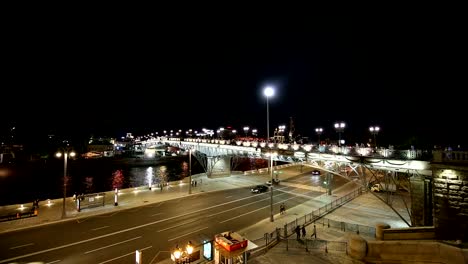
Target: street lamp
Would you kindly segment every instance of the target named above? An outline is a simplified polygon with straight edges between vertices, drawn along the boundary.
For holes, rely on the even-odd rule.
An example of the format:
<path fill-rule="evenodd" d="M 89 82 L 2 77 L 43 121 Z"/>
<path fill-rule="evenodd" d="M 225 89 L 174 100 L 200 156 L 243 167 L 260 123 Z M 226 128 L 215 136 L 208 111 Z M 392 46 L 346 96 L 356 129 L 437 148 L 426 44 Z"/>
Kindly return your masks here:
<path fill-rule="evenodd" d="M 243 127 L 243 128 L 245 135 L 246 136 L 247 136 L 249 129 L 249 128 L 250 127 L 247 126 Z"/>
<path fill-rule="evenodd" d="M 323 132 L 323 128 L 316 128 L 315 130 L 318 136 L 318 146 L 320 146 L 320 136 Z"/>
<path fill-rule="evenodd" d="M 192 244 L 190 240 L 186 245 L 185 249 L 180 248 L 177 244 L 174 250 L 171 255 L 171 259 L 177 264 L 182 263 L 191 263 L 191 254 L 193 253 L 193 249 L 194 249 Z"/>
<path fill-rule="evenodd" d="M 258 133 L 257 129 L 252 129 L 252 135 L 256 137 L 257 135 L 257 131 Z"/>
<path fill-rule="evenodd" d="M 191 194 L 192 179 L 191 178 L 191 154 L 192 150 L 193 149 L 189 148 L 189 194 Z"/>
<path fill-rule="evenodd" d="M 268 86 L 264 89 L 264 94 L 266 98 L 267 114 L 267 143 L 268 143 L 270 138 L 269 135 L 269 97 L 273 96 L 274 95 L 274 91 L 272 87 Z M 270 153 L 270 172 L 271 176 L 270 195 L 271 200 L 270 205 L 270 221 L 274 223 L 273 208 L 273 170 L 272 163 L 273 165 L 272 158 L 272 153 Z"/>
<path fill-rule="evenodd" d="M 373 135 L 374 139 L 374 144 L 377 149 L 376 135 L 379 133 L 380 129 L 380 127 L 378 126 L 372 126 L 368 128 L 370 129 L 369 130 L 372 135 Z"/>
<path fill-rule="evenodd" d="M 62 152 L 58 152 L 56 153 L 56 157 L 60 158 L 63 154 L 64 158 L 64 165 L 63 184 L 63 197 L 62 218 L 63 220 L 66 216 L 66 195 L 67 175 L 67 161 L 69 157 L 73 157 L 77 154 L 75 152 L 67 150 L 63 150 Z"/>
<path fill-rule="evenodd" d="M 335 129 L 338 133 L 339 137 L 338 145 L 341 146 L 341 133 L 343 132 L 346 125 L 344 122 L 338 122 L 340 123 L 335 123 L 334 125 Z"/>

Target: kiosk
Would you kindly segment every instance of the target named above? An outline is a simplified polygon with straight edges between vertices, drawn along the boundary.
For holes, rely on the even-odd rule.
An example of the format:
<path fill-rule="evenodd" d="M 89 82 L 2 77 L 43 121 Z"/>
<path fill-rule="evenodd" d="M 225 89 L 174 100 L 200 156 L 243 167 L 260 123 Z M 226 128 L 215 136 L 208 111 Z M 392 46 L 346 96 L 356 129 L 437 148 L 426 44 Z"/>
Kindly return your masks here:
<path fill-rule="evenodd" d="M 247 263 L 247 252 L 258 247 L 257 245 L 243 237 L 239 234 L 235 232 L 225 232 L 215 235 L 214 256 L 214 264 L 236 264 Z"/>

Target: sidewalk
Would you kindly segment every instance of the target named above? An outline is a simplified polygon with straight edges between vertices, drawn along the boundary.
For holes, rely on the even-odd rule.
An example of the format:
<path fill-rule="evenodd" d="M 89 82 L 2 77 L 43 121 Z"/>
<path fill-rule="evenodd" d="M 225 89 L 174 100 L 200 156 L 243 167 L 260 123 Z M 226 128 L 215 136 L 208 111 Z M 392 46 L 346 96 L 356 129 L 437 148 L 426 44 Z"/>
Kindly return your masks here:
<path fill-rule="evenodd" d="M 0 222 L 0 233 L 63 221 L 74 220 L 91 216 L 173 199 L 188 196 L 189 184 L 182 182 L 165 187 L 161 190 L 154 188 L 150 191 L 148 187 L 140 187 L 132 189 L 119 190 L 118 205 L 114 206 L 114 192 L 105 192 L 105 206 L 86 209 L 77 212 L 72 197 L 67 198 L 66 211 L 66 218 L 62 219 L 62 199 L 51 200 L 50 204 L 46 201 L 40 201 L 38 216 L 3 222 Z M 365 193 L 325 216 L 330 219 L 374 227 L 379 221 L 388 223 L 393 227 L 402 227 L 406 226 L 403 221 L 382 202 L 369 193 Z M 250 240 L 255 240 L 263 237 L 265 233 L 273 232 L 276 227 L 281 227 L 297 218 L 309 213 L 350 192 L 356 187 L 355 183 L 351 182 L 333 191 L 332 195 L 322 195 L 296 207 L 287 208 L 285 215 L 274 214 L 274 223 L 268 218 L 244 229 L 235 231 L 243 235 Z M 311 262 L 318 263 L 358 263 L 347 256 L 320 252 L 308 252 L 275 247 L 263 255 L 250 260 L 249 263 L 299 263 Z M 198 181 L 197 187 L 191 187 L 191 195 L 195 194 L 256 185 L 265 183 L 271 177 L 267 174 L 257 175 L 253 174 L 247 175 L 240 174 L 227 177 L 209 178 L 204 175 L 195 175 L 191 178 Z M 317 225 L 317 239 L 343 241 L 347 239 L 347 233 Z M 286 180 L 299 174 L 300 170 L 294 167 L 282 169 L 281 180 Z M 20 205 L 0 206 L 0 213 L 13 210 L 19 210 Z M 308 236 L 313 233 L 313 224 L 306 227 Z M 32 203 L 23 205 L 27 211 L 31 208 Z M 173 263 L 169 260 L 158 263 Z"/>

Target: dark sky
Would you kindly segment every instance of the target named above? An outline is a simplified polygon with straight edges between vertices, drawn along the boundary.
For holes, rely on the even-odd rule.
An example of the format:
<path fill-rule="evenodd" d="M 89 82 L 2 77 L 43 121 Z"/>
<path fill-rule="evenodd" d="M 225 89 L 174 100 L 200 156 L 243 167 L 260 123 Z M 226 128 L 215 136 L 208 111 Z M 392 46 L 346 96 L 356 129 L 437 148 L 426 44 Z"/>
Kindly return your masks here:
<path fill-rule="evenodd" d="M 323 127 L 326 133 L 321 137 L 336 139 L 333 123 L 342 120 L 348 125 L 342 136 L 350 141 L 365 142 L 370 136 L 368 130 L 369 125 L 379 125 L 382 129 L 378 137 L 385 144 L 399 145 L 411 138 L 421 139 L 434 144 L 458 144 L 467 142 L 464 128 L 467 119 L 462 70 L 466 70 L 466 43 L 460 21 L 435 18 L 375 18 L 315 17 L 273 21 L 245 21 L 241 19 L 228 22 L 204 20 L 177 21 L 169 20 L 115 22 L 111 20 L 90 21 L 80 20 L 70 23 L 53 20 L 27 21 L 10 21 L 3 38 L 2 61 L 2 128 L 14 125 L 24 133 L 72 133 L 120 136 L 127 132 L 140 133 L 167 130 L 213 128 L 231 126 L 239 130 L 244 126 L 256 127 L 263 135 L 266 129 L 266 102 L 261 89 L 268 84 L 275 86 L 276 94 L 269 101 L 271 131 L 278 125 L 289 125 L 289 119 L 293 118 L 297 133 L 315 140 L 315 127 Z"/>

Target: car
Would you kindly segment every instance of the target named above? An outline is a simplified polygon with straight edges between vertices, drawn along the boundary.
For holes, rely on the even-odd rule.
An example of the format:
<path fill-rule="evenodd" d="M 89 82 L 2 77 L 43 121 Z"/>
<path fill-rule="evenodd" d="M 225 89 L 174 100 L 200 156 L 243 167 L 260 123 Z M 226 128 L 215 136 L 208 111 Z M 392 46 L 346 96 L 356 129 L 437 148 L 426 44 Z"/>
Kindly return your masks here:
<path fill-rule="evenodd" d="M 313 170 L 312 173 L 312 175 L 320 175 L 321 174 L 319 170 Z"/>
<path fill-rule="evenodd" d="M 273 179 L 273 183 L 275 184 L 279 184 L 280 182 L 280 180 L 278 179 Z M 266 182 L 266 185 L 270 186 L 271 184 L 271 180 L 270 180 Z"/>
<path fill-rule="evenodd" d="M 261 193 L 266 192 L 269 188 L 268 186 L 264 185 L 258 185 L 253 188 L 251 190 L 252 193 Z"/>

